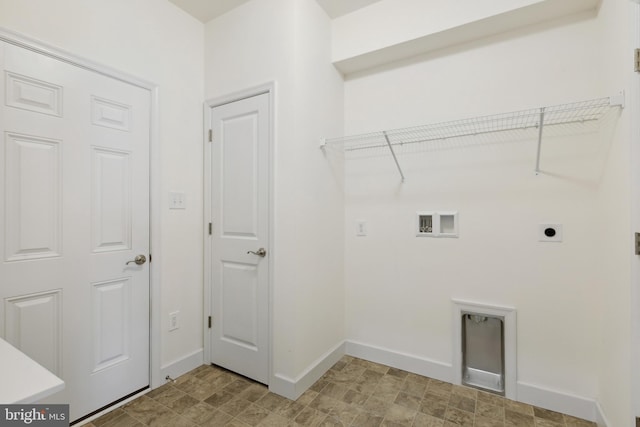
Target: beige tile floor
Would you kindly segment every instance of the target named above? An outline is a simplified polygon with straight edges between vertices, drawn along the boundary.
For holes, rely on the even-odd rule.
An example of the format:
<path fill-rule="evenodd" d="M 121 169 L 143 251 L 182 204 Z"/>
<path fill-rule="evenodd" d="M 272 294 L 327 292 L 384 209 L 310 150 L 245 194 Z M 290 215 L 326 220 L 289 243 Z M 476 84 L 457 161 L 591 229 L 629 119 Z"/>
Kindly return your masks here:
<path fill-rule="evenodd" d="M 242 427 L 251 426 L 367 426 L 493 427 L 595 427 L 593 423 L 551 411 L 516 402 L 488 393 L 443 382 L 356 358 L 345 356 L 295 402 L 269 392 L 266 387 L 215 366 L 202 366 L 159 388 L 85 425 L 91 427 L 165 426 L 169 427 L 220 426 Z"/>

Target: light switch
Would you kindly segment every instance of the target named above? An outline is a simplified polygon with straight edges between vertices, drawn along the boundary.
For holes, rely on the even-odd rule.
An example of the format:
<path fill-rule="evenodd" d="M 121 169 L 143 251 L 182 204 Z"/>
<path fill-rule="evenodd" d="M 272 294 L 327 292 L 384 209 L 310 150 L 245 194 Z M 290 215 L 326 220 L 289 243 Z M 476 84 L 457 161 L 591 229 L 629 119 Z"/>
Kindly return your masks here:
<path fill-rule="evenodd" d="M 181 192 L 170 192 L 169 195 L 169 209 L 186 209 L 186 197 L 185 193 Z"/>
<path fill-rule="evenodd" d="M 367 236 L 367 222 L 363 220 L 359 220 L 357 221 L 356 222 L 356 235 L 359 236 Z"/>

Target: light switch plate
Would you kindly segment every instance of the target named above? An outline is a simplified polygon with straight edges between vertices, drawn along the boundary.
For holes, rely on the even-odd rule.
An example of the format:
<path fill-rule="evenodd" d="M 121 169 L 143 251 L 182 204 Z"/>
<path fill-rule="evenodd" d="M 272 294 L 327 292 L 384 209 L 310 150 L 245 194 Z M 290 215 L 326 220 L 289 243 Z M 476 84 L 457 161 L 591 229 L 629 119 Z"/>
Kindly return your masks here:
<path fill-rule="evenodd" d="M 181 192 L 170 192 L 169 195 L 169 209 L 186 209 L 186 197 L 185 193 Z"/>
<path fill-rule="evenodd" d="M 359 220 L 357 221 L 356 222 L 356 235 L 362 237 L 367 236 L 367 222 L 363 220 Z"/>
<path fill-rule="evenodd" d="M 169 313 L 169 329 L 167 330 L 172 331 L 177 329 L 180 327 L 179 322 L 179 311 L 177 311 Z"/>

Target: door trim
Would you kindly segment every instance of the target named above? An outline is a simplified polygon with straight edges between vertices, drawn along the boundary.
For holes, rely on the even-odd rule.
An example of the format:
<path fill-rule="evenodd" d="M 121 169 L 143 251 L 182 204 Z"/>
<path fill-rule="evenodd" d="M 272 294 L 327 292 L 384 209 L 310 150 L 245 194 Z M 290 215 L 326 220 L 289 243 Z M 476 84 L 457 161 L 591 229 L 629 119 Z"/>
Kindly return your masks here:
<path fill-rule="evenodd" d="M 66 63 L 149 91 L 150 95 L 150 142 L 149 146 L 150 186 L 149 190 L 150 202 L 150 251 L 153 255 L 154 262 L 150 263 L 149 279 L 150 313 L 149 334 L 150 343 L 149 377 L 151 390 L 165 383 L 161 377 L 160 314 L 160 273 L 159 268 L 161 261 L 160 235 L 161 193 L 159 135 L 159 89 L 158 85 L 66 51 L 19 33 L 0 27 L 0 41 L 8 43 Z"/>
<path fill-rule="evenodd" d="M 209 129 L 211 128 L 211 109 L 220 106 L 252 97 L 265 94 L 269 94 L 269 122 L 270 126 L 269 135 L 269 169 L 268 198 L 269 230 L 268 234 L 269 244 L 266 249 L 270 256 L 266 259 L 269 268 L 268 285 L 268 349 L 269 385 L 273 384 L 273 327 L 273 305 L 274 261 L 276 254 L 274 250 L 275 201 L 274 192 L 275 174 L 276 96 L 276 81 L 260 85 L 206 100 L 203 107 L 204 183 L 203 187 L 204 193 L 203 231 L 205 235 L 204 244 L 203 323 L 204 357 L 204 363 L 212 363 L 211 348 L 211 331 L 208 326 L 208 318 L 212 313 L 211 296 L 212 298 L 211 273 L 212 239 L 208 232 L 208 224 L 212 222 L 211 201 L 211 188 L 210 184 L 212 172 L 211 167 L 211 146 L 208 140 Z"/>
<path fill-rule="evenodd" d="M 632 221 L 630 235 L 635 232 L 640 231 L 640 172 L 640 122 L 636 119 L 640 114 L 640 75 L 632 71 L 633 67 L 629 66 L 630 80 L 630 93 L 627 98 L 630 109 L 630 136 L 631 156 L 632 160 L 631 167 L 631 215 Z M 632 256 L 631 281 L 631 316 L 633 320 L 631 328 L 631 360 L 637 360 L 640 355 L 640 263 L 636 256 Z M 629 3 L 629 15 L 631 23 L 631 34 L 630 47 L 635 48 L 640 48 L 640 4 L 639 0 L 634 0 L 635 4 Z M 631 403 L 633 416 L 640 416 L 640 368 L 636 362 L 631 368 Z M 602 408 L 598 405 L 598 421 L 605 425 L 606 420 Z M 632 251 L 630 243 L 628 250 Z"/>

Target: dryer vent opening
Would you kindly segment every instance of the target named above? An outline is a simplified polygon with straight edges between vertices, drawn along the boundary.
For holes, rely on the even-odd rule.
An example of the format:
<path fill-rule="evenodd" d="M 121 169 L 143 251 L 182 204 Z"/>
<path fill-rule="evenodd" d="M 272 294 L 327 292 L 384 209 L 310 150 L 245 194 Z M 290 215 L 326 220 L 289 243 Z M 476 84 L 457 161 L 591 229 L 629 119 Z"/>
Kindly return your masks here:
<path fill-rule="evenodd" d="M 461 326 L 462 344 L 462 384 L 505 396 L 505 351 L 504 316 L 493 316 L 480 313 L 462 312 Z"/>

